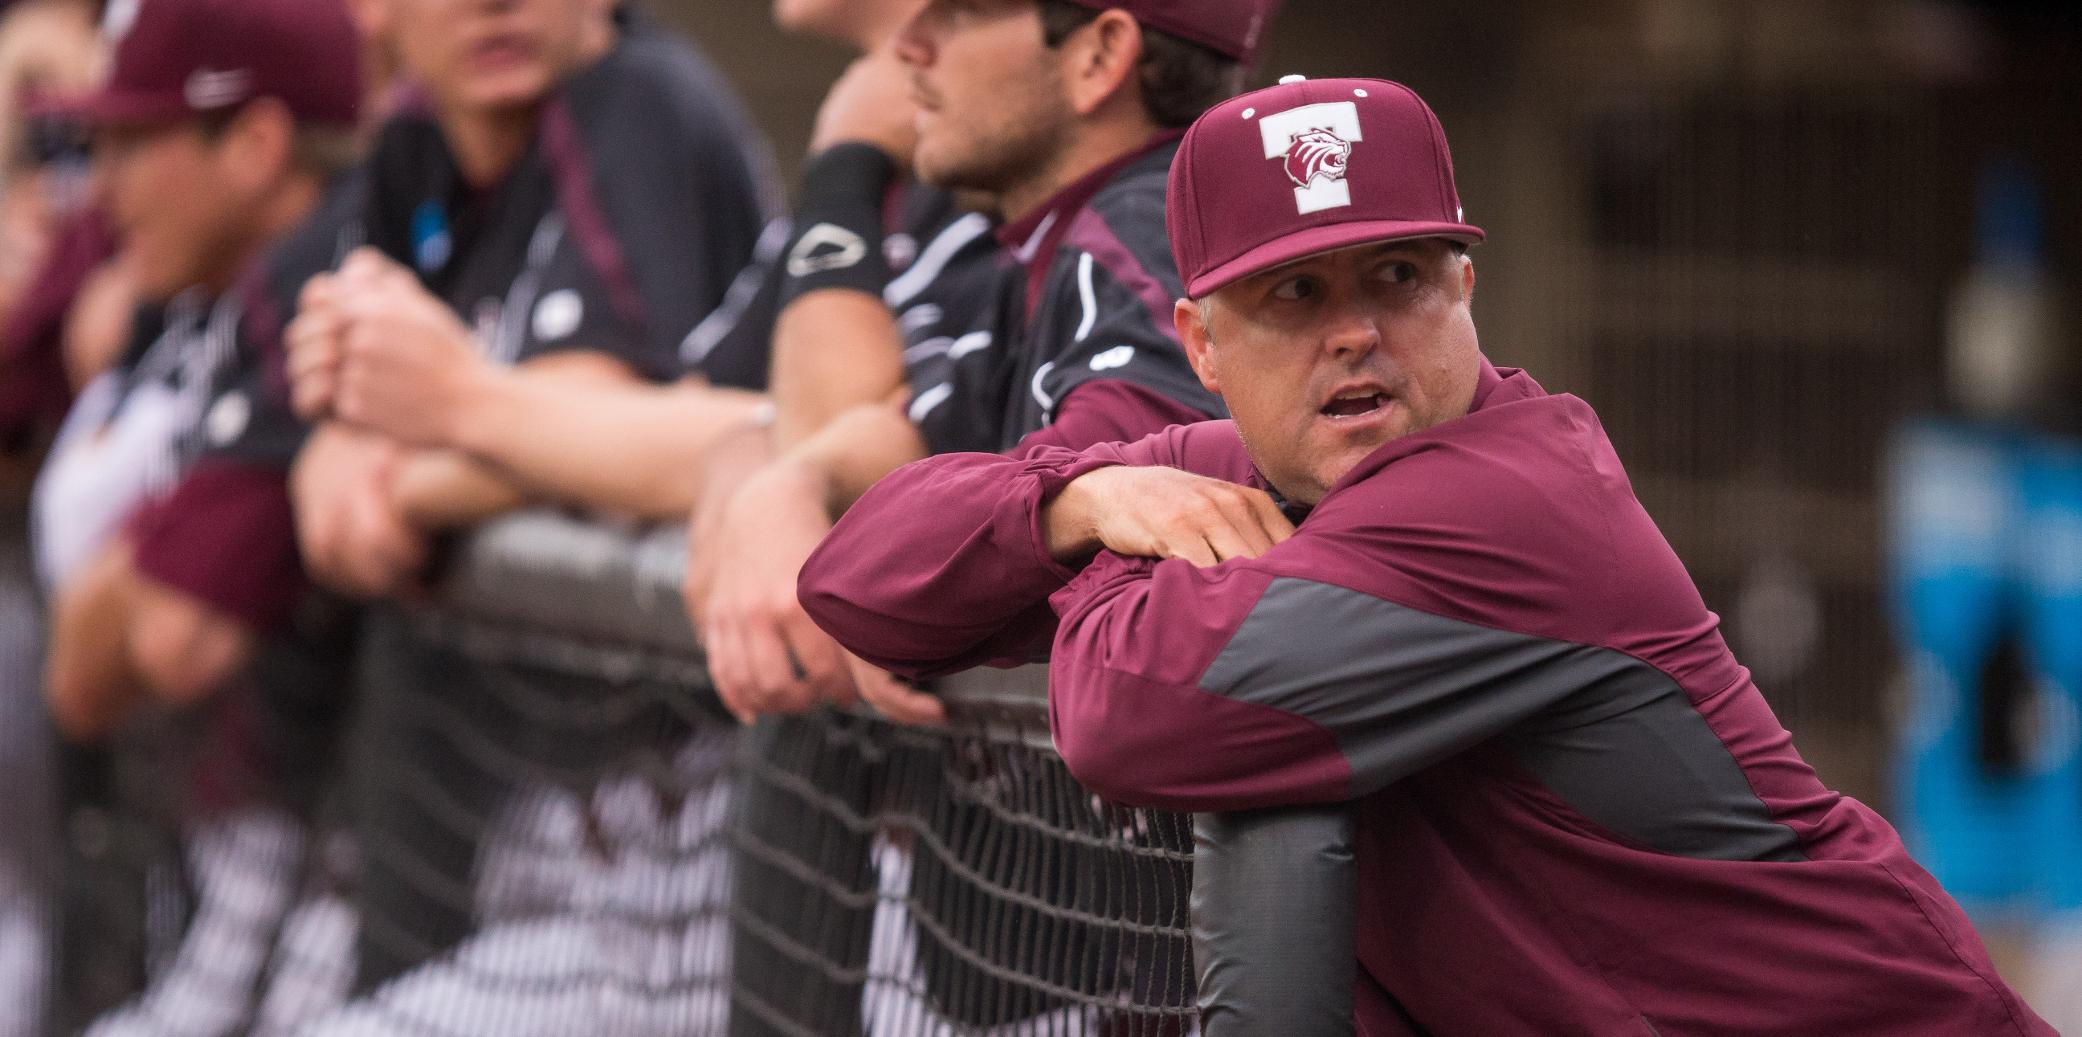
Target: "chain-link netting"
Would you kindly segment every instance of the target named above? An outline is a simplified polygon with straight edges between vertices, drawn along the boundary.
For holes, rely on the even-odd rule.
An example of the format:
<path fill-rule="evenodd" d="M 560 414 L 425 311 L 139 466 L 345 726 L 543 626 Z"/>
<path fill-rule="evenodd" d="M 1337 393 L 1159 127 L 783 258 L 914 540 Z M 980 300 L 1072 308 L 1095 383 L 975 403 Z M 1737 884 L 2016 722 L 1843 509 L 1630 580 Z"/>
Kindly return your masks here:
<path fill-rule="evenodd" d="M 359 848 L 354 1000 L 302 1032 L 314 1034 L 693 1034 L 718 1032 L 725 1008 L 729 945 L 724 917 L 729 869 L 723 838 L 733 734 L 702 706 L 698 669 L 427 614 L 387 611 L 369 619 L 361 660 L 362 709 L 348 753 L 354 840 Z"/>
<path fill-rule="evenodd" d="M 653 587 L 680 564 L 596 527 L 537 525 L 524 541 L 589 547 L 505 554 L 457 573 L 442 607 L 381 607 L 350 621 L 330 612 L 266 654 L 249 679 L 197 711 L 148 715 L 106 748 L 68 750 L 61 1008 L 51 1032 L 112 1037 L 816 1034 L 1182 1035 L 1195 1030 L 1188 915 L 1193 845 L 1189 818 L 1108 805 L 1075 783 L 1049 748 L 1035 679 L 969 682 L 949 730 L 910 730 L 840 710 L 763 723 L 742 735 L 716 704 L 672 596 Z M 593 577 L 558 583 L 536 566 L 550 558 L 592 558 Z M 620 623 L 609 608 L 642 611 L 646 623 Z"/>
<path fill-rule="evenodd" d="M 741 1035 L 949 1034 L 1182 1035 L 1192 1030 L 1193 980 L 1187 917 L 1191 883 L 1192 831 L 1187 817 L 1108 805 L 1077 784 L 1051 752 L 1022 739 L 965 731 L 922 732 L 830 711 L 760 725 L 742 755 L 733 835 L 739 862 L 731 915 L 737 932 L 731 1033 Z"/>

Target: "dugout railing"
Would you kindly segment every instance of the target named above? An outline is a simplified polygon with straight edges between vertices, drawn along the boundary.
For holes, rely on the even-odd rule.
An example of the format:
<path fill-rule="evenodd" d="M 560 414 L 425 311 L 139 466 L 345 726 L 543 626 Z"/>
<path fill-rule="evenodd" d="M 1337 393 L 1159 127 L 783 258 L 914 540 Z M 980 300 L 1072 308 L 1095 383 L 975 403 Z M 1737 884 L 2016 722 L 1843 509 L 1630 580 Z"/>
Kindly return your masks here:
<path fill-rule="evenodd" d="M 433 596 L 361 612 L 316 605 L 243 686 L 196 715 L 151 717 L 115 746 L 69 762 L 66 906 L 54 1032 L 105 1034 L 595 1034 L 1172 1035 L 1252 1032 L 1251 1014 L 1308 1009 L 1322 1019 L 1291 1033 L 1348 1031 L 1350 878 L 1340 810 L 1291 817 L 1313 827 L 1298 843 L 1286 817 L 1206 819 L 1230 849 L 1218 883 L 1202 874 L 1201 913 L 1244 939 L 1211 976 L 1225 1012 L 1203 1026 L 1195 1005 L 1193 819 L 1106 802 L 1077 784 L 1053 752 L 1046 727 L 1046 670 L 981 671 L 939 683 L 952 719 L 945 729 L 900 728 L 861 711 L 826 710 L 740 730 L 715 701 L 677 595 L 686 554 L 680 530 L 630 530 L 541 511 L 501 520 L 454 546 Z"/>

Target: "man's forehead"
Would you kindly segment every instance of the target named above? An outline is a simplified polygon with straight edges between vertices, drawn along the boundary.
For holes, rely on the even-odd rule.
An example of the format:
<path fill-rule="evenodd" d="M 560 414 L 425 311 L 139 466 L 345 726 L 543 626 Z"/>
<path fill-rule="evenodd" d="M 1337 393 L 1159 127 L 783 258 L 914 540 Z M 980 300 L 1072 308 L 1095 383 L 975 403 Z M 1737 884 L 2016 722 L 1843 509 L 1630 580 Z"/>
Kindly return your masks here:
<path fill-rule="evenodd" d="M 1312 266 L 1320 266 L 1355 260 L 1398 255 L 1422 257 L 1450 248 L 1449 240 L 1436 237 L 1416 238 L 1366 242 L 1306 255 L 1242 278 L 1238 283 L 1251 283 L 1287 275 Z"/>

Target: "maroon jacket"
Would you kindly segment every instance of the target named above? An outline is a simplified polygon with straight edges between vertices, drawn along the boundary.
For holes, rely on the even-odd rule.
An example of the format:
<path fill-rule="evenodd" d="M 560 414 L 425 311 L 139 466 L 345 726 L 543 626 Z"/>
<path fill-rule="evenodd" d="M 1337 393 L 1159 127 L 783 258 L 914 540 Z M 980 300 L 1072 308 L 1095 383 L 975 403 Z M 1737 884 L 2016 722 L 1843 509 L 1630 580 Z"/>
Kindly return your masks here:
<path fill-rule="evenodd" d="M 1262 487 L 1230 422 L 1179 427 L 1133 444 L 1005 457 L 947 454 L 901 469 L 855 505 L 802 572 L 801 601 L 843 645 L 875 663 L 914 677 L 1027 656 L 1051 625 L 1034 607 L 1053 595 L 1052 726 L 1061 755 L 1079 780 L 1118 800 L 1197 812 L 1356 799 L 1360 1033 L 1599 1034 L 2052 1034 L 1998 978 L 1968 920 L 1874 811 L 1821 785 L 1725 643 L 1682 566 L 1638 502 L 1592 410 L 1572 396 L 1548 396 L 1525 373 L 1486 367 L 1471 415 L 1388 444 L 1360 463 L 1268 556 L 1206 568 L 1103 554 L 1076 574 L 1051 561 L 1037 525 L 1041 504 L 1074 477 L 1107 464 L 1165 465 Z"/>

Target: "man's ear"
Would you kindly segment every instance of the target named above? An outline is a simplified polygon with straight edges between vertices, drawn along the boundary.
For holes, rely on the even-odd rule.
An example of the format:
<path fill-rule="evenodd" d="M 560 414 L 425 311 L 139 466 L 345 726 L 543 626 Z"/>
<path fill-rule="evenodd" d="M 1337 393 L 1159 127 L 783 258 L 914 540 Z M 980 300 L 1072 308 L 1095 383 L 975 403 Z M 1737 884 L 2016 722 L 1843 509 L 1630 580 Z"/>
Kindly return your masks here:
<path fill-rule="evenodd" d="M 1474 263 L 1470 257 L 1463 253 L 1458 256 L 1462 270 L 1463 292 L 1463 298 L 1471 303 L 1477 281 Z"/>
<path fill-rule="evenodd" d="M 1071 106 L 1080 116 L 1090 116 L 1126 92 L 1139 104 L 1139 71 L 1144 45 L 1141 27 L 1132 16 L 1119 9 L 1108 9 L 1073 33 L 1061 46 L 1065 86 Z"/>
<path fill-rule="evenodd" d="M 1213 354 L 1214 344 L 1200 305 L 1188 299 L 1178 299 L 1174 308 L 1174 324 L 1190 364 L 1202 385 L 1210 392 L 1220 395 L 1221 391 L 1214 371 Z"/>
<path fill-rule="evenodd" d="M 290 171 L 296 131 L 296 119 L 281 101 L 272 97 L 263 97 L 246 105 L 224 130 L 215 145 L 221 174 L 251 197 L 267 190 Z"/>

